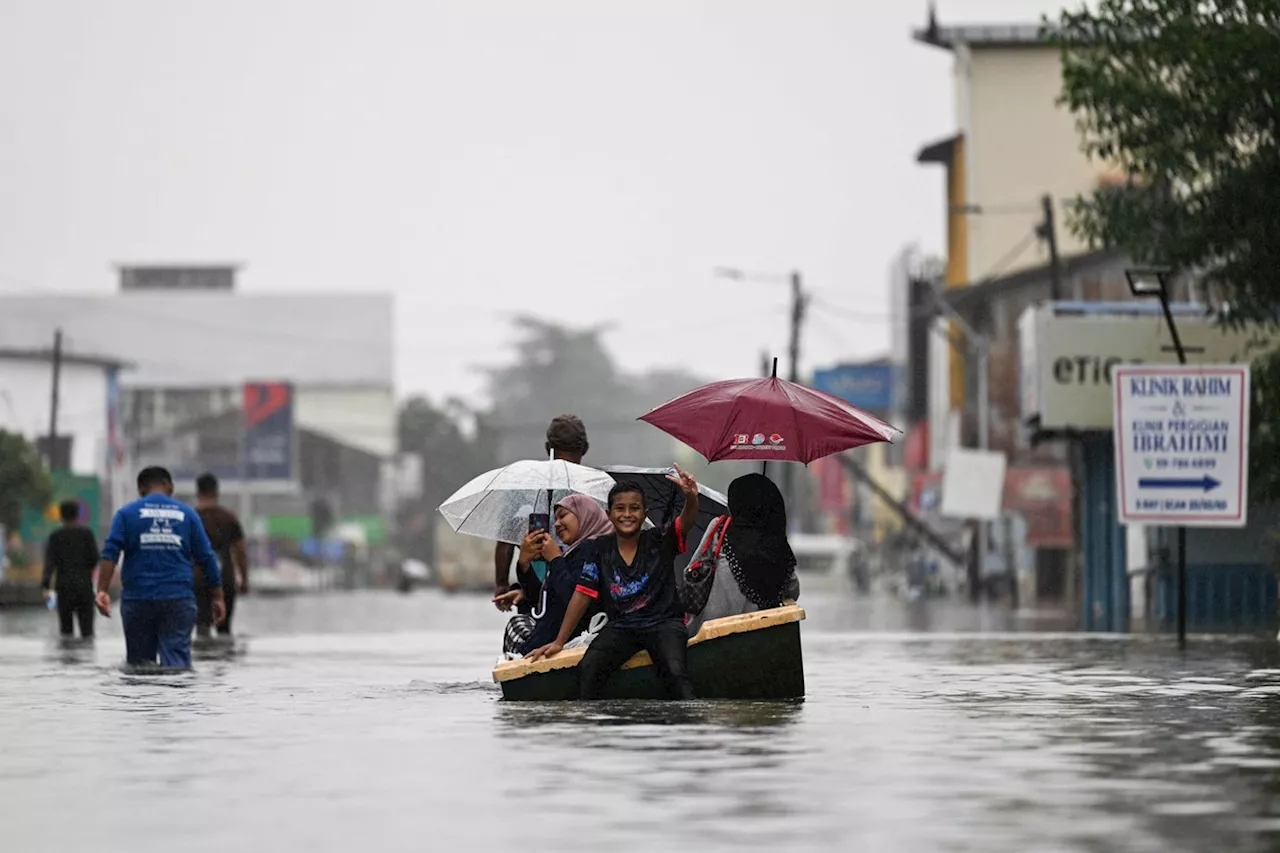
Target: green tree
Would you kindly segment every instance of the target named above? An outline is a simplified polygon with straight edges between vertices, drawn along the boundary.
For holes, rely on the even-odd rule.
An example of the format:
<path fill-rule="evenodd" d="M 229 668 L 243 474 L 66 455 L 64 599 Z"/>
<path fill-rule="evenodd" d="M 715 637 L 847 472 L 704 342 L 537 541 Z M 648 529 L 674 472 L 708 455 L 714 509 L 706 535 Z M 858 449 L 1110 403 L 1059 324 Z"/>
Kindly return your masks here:
<path fill-rule="evenodd" d="M 20 434 L 0 430 L 0 523 L 9 533 L 18 530 L 21 524 L 22 511 L 25 506 L 44 508 L 53 497 L 53 486 L 41 458 L 33 445 Z"/>
<path fill-rule="evenodd" d="M 514 318 L 515 357 L 504 365 L 488 368 L 488 389 L 492 407 L 485 422 L 498 433 L 500 462 L 540 456 L 543 447 L 545 426 L 556 414 L 576 413 L 586 425 L 591 446 L 587 460 L 588 464 L 670 465 L 679 443 L 636 418 L 651 408 L 703 382 L 688 372 L 667 370 L 635 375 L 620 368 L 602 339 L 609 327 L 599 326 L 577 329 L 529 316 Z M 638 344 L 660 346 L 661 333 L 655 332 L 653 340 L 632 341 L 619 350 L 624 360 Z"/>
<path fill-rule="evenodd" d="M 1055 35 L 1063 50 L 1064 102 L 1078 118 L 1088 154 L 1116 165 L 1129 177 L 1123 186 L 1103 187 L 1078 202 L 1070 225 L 1095 245 L 1122 247 L 1141 263 L 1168 265 L 1177 272 L 1194 274 L 1223 308 L 1223 322 L 1275 324 L 1280 318 L 1280 242 L 1275 233 L 1280 217 L 1280 0 L 1101 0 L 1093 8 L 1062 12 Z M 1280 499 L 1280 443 L 1267 426 L 1280 420 L 1280 360 L 1273 354 L 1255 366 L 1253 486 L 1258 497 Z"/>
<path fill-rule="evenodd" d="M 439 408 L 424 397 L 414 397 L 403 403 L 398 416 L 399 447 L 402 452 L 417 454 L 422 458 L 421 496 L 400 508 L 399 528 L 402 532 L 401 546 L 407 554 L 424 558 L 430 565 L 435 563 L 436 508 L 455 491 L 473 477 L 496 464 L 492 434 L 478 418 L 470 435 L 462 427 L 472 415 L 460 401 L 450 400 Z"/>

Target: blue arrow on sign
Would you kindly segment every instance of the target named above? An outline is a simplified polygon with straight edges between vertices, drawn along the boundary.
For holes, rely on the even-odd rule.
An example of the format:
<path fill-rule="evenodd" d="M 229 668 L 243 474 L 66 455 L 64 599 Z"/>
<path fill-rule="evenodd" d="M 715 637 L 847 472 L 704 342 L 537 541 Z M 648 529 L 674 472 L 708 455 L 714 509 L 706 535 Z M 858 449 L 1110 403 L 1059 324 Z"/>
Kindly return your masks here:
<path fill-rule="evenodd" d="M 1138 483 L 1140 489 L 1176 489 L 1199 488 L 1207 493 L 1222 484 L 1208 475 L 1198 479 L 1140 479 Z"/>

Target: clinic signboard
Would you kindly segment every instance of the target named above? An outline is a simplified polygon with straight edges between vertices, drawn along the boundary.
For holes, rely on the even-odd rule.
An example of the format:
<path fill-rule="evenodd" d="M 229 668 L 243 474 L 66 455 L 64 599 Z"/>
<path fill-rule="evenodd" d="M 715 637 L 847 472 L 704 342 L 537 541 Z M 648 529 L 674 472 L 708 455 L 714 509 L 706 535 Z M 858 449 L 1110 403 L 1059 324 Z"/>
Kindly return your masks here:
<path fill-rule="evenodd" d="M 1048 304 L 1028 309 L 1019 321 L 1020 375 L 1018 380 L 1022 421 L 1042 431 L 1070 429 L 1103 431 L 1112 429 L 1114 413 L 1112 370 L 1125 365 L 1176 365 L 1178 357 L 1159 307 L 1134 302 L 1120 305 L 1103 303 L 1089 308 Z M 1178 329 L 1190 364 L 1248 364 L 1280 344 L 1276 330 L 1254 326 L 1237 329 L 1223 327 L 1199 305 L 1173 305 Z"/>
<path fill-rule="evenodd" d="M 894 399 L 894 369 L 892 364 L 864 364 L 860 365 L 843 365 L 814 371 L 812 388 L 839 398 L 864 411 L 883 413 L 892 410 Z"/>
<path fill-rule="evenodd" d="M 1244 527 L 1247 521 L 1250 369 L 1247 365 L 1213 365 L 1209 366 L 1119 367 L 1113 373 L 1115 401 L 1114 431 L 1120 523 L 1148 523 L 1201 527 Z"/>

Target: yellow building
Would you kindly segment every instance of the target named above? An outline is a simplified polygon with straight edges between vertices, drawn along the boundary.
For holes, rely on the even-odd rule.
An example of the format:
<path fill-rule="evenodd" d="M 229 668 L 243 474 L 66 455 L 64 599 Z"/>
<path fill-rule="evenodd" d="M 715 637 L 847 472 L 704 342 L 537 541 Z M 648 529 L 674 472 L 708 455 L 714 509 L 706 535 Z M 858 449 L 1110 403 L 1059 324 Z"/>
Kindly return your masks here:
<path fill-rule="evenodd" d="M 923 147 L 917 158 L 920 163 L 941 165 L 945 168 L 947 261 L 944 280 L 948 288 L 961 287 L 1023 269 L 1044 265 L 1048 260 L 1048 244 L 1036 234 L 1045 217 L 1045 197 L 1060 227 L 1069 201 L 1092 190 L 1114 170 L 1086 156 L 1074 117 L 1058 101 L 1062 86 L 1062 67 L 1059 49 L 1046 41 L 1039 24 L 1020 24 L 942 27 L 934 20 L 913 35 L 917 42 L 950 51 L 954 58 L 952 80 L 957 133 Z M 931 358 L 930 455 L 934 468 L 941 465 L 947 447 L 957 439 L 956 415 L 965 398 L 963 342 L 949 347 L 944 336 L 938 336 Z M 1088 248 L 1063 227 L 1056 228 L 1059 255 L 1066 258 Z"/>

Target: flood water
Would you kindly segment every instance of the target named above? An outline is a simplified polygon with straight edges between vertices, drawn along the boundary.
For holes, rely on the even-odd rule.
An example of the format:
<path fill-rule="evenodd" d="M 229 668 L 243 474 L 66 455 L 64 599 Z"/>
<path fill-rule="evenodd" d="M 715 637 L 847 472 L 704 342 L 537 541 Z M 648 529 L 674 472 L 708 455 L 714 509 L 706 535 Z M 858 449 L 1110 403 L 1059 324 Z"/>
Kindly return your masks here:
<path fill-rule="evenodd" d="M 118 619 L 99 621 L 100 637 L 92 647 L 62 647 L 46 611 L 0 612 L 0 849 L 7 851 L 247 851 L 600 850 L 1147 851 L 1280 849 L 1280 661 L 1274 640 L 1194 638 L 1185 657 L 1167 640 L 1012 631 L 1027 621 L 962 606 L 856 600 L 842 590 L 808 594 L 803 635 L 808 697 L 803 703 L 631 703 L 522 705 L 502 702 L 490 678 L 502 619 L 481 597 L 368 593 L 243 601 L 236 615 L 242 635 L 232 650 L 201 652 L 192 675 L 126 675 Z"/>

